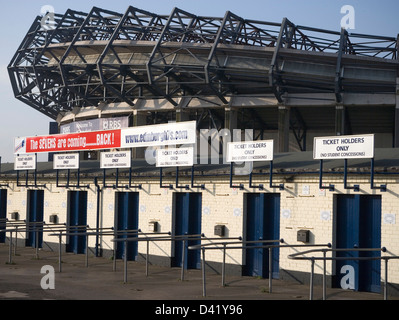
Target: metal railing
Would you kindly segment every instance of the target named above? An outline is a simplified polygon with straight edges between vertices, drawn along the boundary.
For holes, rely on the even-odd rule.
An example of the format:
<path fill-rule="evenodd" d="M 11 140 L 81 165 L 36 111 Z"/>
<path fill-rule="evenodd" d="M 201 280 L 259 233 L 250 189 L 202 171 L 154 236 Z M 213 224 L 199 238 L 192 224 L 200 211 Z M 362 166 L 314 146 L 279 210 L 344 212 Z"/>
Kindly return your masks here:
<path fill-rule="evenodd" d="M 5 234 L 9 233 L 9 259 L 8 263 L 11 264 L 13 263 L 12 257 L 12 253 L 14 250 L 14 257 L 17 253 L 18 239 L 18 233 L 24 232 L 27 233 L 35 233 L 35 242 L 33 247 L 35 250 L 36 259 L 39 257 L 39 233 L 54 232 L 60 229 L 63 230 L 66 228 L 65 224 L 53 224 L 49 225 L 44 222 L 24 222 L 14 222 L 8 223 L 4 230 L 0 230 L 0 233 L 5 233 Z M 13 239 L 15 233 L 15 243 Z M 10 226 L 12 228 L 6 228 Z"/>
<path fill-rule="evenodd" d="M 85 246 L 85 266 L 89 268 L 89 240 L 90 236 L 111 236 L 113 237 L 118 236 L 122 236 L 135 235 L 142 231 L 140 229 L 130 230 L 116 230 L 112 227 L 108 227 L 97 229 L 92 229 L 87 226 L 75 226 L 75 231 L 71 233 L 72 228 L 65 230 L 61 230 L 57 233 L 50 234 L 50 236 L 57 236 L 59 239 L 58 243 L 59 243 L 58 257 L 59 267 L 59 272 L 62 273 L 62 237 L 77 236 L 86 237 Z M 114 264 L 115 266 L 116 247 L 113 248 L 114 254 Z"/>
<path fill-rule="evenodd" d="M 137 238 L 115 239 L 111 241 L 118 242 L 125 241 L 125 251 L 127 247 L 127 242 L 136 241 L 147 241 L 146 266 L 146 276 L 148 276 L 149 252 L 149 242 L 158 242 L 167 241 L 171 242 L 182 241 L 183 243 L 182 250 L 181 273 L 181 280 L 184 281 L 185 271 L 185 266 L 186 258 L 185 251 L 191 247 L 187 247 L 187 242 L 190 241 L 203 241 L 201 240 L 212 241 L 221 240 L 221 238 L 208 238 L 204 234 L 200 234 L 196 235 L 183 235 L 173 236 L 171 235 L 163 237 L 146 237 L 142 238 L 138 237 Z M 128 282 L 127 281 L 127 263 L 126 254 L 125 252 L 124 267 L 124 283 Z M 227 239 L 236 240 L 241 238 L 229 238 Z"/>
<path fill-rule="evenodd" d="M 367 257 L 353 257 L 349 256 L 341 257 L 332 256 L 327 258 L 327 252 L 335 253 L 336 252 L 385 252 L 387 251 L 385 247 L 381 248 L 350 248 L 328 249 L 318 249 L 310 250 L 302 252 L 295 253 L 288 256 L 289 259 L 302 260 L 309 260 L 311 263 L 310 284 L 310 288 L 309 299 L 313 301 L 313 290 L 314 268 L 315 261 L 319 260 L 323 260 L 323 300 L 326 300 L 326 261 L 329 260 L 371 260 L 385 260 L 385 275 L 383 295 L 384 295 L 384 300 L 388 300 L 388 261 L 391 260 L 399 259 L 399 256 L 389 256 Z M 308 254 L 312 254 L 315 253 L 323 253 L 323 257 L 307 256 L 302 256 Z"/>
<path fill-rule="evenodd" d="M 231 242 L 213 243 L 197 245 L 188 247 L 191 250 L 201 250 L 202 254 L 202 282 L 203 296 L 206 297 L 206 267 L 205 250 L 223 250 L 222 275 L 222 286 L 225 286 L 225 258 L 227 249 L 243 250 L 256 249 L 267 249 L 269 256 L 269 293 L 272 293 L 272 272 L 273 274 L 272 261 L 273 263 L 272 256 L 273 252 L 271 251 L 275 248 L 286 248 L 309 247 L 319 247 L 323 246 L 331 247 L 331 244 L 327 244 L 301 245 L 291 245 L 283 244 L 273 245 L 269 243 L 284 243 L 284 238 L 279 240 L 261 240 L 245 241 Z M 226 247 L 231 244 L 235 245 L 239 244 L 238 246 L 230 247 Z M 261 244 L 259 245 L 247 245 L 249 244 Z"/>

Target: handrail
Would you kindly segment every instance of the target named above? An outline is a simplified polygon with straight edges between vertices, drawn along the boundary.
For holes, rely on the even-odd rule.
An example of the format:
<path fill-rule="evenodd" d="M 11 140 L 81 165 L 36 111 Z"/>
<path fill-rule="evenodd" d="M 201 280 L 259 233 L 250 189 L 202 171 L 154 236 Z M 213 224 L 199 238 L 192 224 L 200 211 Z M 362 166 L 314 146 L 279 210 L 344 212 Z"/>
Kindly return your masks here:
<path fill-rule="evenodd" d="M 385 268 L 384 295 L 384 300 L 388 299 L 387 289 L 388 287 L 388 261 L 391 260 L 399 259 L 399 256 L 390 256 L 368 257 L 333 257 L 327 257 L 326 254 L 328 252 L 335 252 L 366 251 L 370 252 L 377 251 L 387 252 L 387 248 L 384 247 L 380 248 L 343 248 L 310 250 L 302 252 L 295 253 L 288 256 L 289 259 L 300 260 L 311 260 L 310 296 L 310 300 L 313 300 L 313 288 L 314 266 L 314 262 L 317 260 L 323 260 L 323 300 L 327 299 L 326 298 L 326 283 L 325 279 L 326 275 L 326 261 L 329 260 L 385 260 Z M 303 254 L 318 253 L 320 252 L 323 253 L 323 257 L 304 257 Z"/>
<path fill-rule="evenodd" d="M 324 246 L 331 247 L 331 243 L 325 244 L 317 244 L 309 245 L 305 244 L 299 245 L 277 244 L 273 245 L 252 245 L 248 246 L 244 244 L 258 243 L 266 243 L 264 244 L 273 243 L 284 243 L 284 239 L 277 240 L 256 240 L 250 241 L 228 242 L 206 244 L 200 245 L 190 246 L 189 249 L 194 250 L 200 249 L 202 252 L 202 272 L 203 296 L 206 297 L 206 285 L 205 262 L 206 264 L 205 255 L 205 251 L 208 250 L 217 250 L 215 249 L 223 250 L 222 275 L 222 286 L 225 286 L 225 263 L 226 249 L 258 249 L 262 248 L 264 249 L 268 249 L 269 255 L 269 293 L 273 292 L 272 291 L 272 249 L 277 248 L 283 248 L 306 247 L 320 247 Z M 228 244 L 243 244 L 242 246 L 227 247 Z M 213 245 L 223 245 L 223 247 L 210 247 Z"/>
<path fill-rule="evenodd" d="M 177 235 L 173 236 L 173 235 L 162 237 L 148 237 L 140 238 L 140 237 L 120 239 L 113 239 L 112 241 L 116 242 L 120 242 L 125 241 L 126 243 L 132 241 L 136 242 L 145 241 L 147 242 L 146 265 L 146 276 L 148 276 L 148 268 L 149 246 L 149 242 L 166 241 L 183 241 L 182 251 L 181 274 L 181 280 L 184 280 L 185 254 L 186 246 L 187 248 L 186 242 L 189 241 L 201 240 L 210 241 L 223 240 L 223 238 L 208 238 L 203 234 L 191 235 L 187 234 L 185 235 Z M 124 269 L 124 282 L 127 283 L 127 263 L 126 254 L 125 252 Z M 226 238 L 229 239 L 235 239 L 233 240 L 241 239 L 240 237 L 236 238 Z M 127 246 L 125 244 L 125 251 Z"/>

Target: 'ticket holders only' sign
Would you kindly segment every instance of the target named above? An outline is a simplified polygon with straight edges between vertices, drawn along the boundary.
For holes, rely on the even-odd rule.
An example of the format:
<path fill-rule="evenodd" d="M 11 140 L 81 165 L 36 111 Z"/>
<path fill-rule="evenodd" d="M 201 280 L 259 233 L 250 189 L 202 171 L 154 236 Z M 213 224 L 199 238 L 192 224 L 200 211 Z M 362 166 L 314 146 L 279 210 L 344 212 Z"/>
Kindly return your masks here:
<path fill-rule="evenodd" d="M 318 137 L 314 138 L 314 159 L 324 160 L 333 159 L 348 159 L 365 158 L 369 159 L 374 157 L 374 134 L 368 135 L 360 135 L 342 136 L 322 137 Z"/>

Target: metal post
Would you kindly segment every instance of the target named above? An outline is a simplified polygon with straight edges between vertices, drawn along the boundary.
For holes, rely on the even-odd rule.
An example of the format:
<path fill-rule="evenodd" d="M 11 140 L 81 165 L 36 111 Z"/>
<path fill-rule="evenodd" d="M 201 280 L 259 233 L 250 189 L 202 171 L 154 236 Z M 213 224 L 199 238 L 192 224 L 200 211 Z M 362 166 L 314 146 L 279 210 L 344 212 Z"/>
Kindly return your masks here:
<path fill-rule="evenodd" d="M 314 267 L 315 261 L 313 256 L 311 259 L 311 269 L 310 286 L 310 300 L 313 300 L 313 289 Z"/>
<path fill-rule="evenodd" d="M 269 258 L 269 293 L 272 293 L 272 248 L 270 247 L 268 248 Z"/>
<path fill-rule="evenodd" d="M 124 251 L 124 284 L 128 283 L 127 282 L 127 259 L 128 261 L 127 256 L 127 240 L 123 241 L 125 242 Z"/>
<path fill-rule="evenodd" d="M 61 253 L 62 249 L 62 231 L 60 231 L 59 238 L 59 271 L 61 274 L 62 270 L 62 251 Z"/>
<path fill-rule="evenodd" d="M 115 240 L 114 242 L 113 240 L 113 270 L 115 273 L 116 269 L 116 248 L 117 244 Z M 117 238 L 117 232 L 115 229 L 114 234 L 114 239 L 116 240 Z"/>
<path fill-rule="evenodd" d="M 385 258 L 385 277 L 384 294 L 384 300 L 388 300 L 388 291 L 387 293 L 388 287 L 388 260 L 389 259 Z"/>
<path fill-rule="evenodd" d="M 222 273 L 222 287 L 225 287 L 225 268 L 226 252 L 226 243 L 224 243 L 223 246 L 223 256 Z"/>
<path fill-rule="evenodd" d="M 14 232 L 10 231 L 10 238 L 9 242 L 10 240 L 9 247 L 9 264 L 12 264 L 12 241 L 13 233 Z"/>
<path fill-rule="evenodd" d="M 147 244 L 146 259 L 146 277 L 148 277 L 149 273 L 149 239 L 147 239 Z"/>
<path fill-rule="evenodd" d="M 36 236 L 35 243 L 35 247 L 36 251 L 35 249 L 36 259 L 38 259 L 39 258 L 38 253 L 39 242 L 38 237 L 38 231 L 36 223 L 35 226 L 35 232 Z"/>
<path fill-rule="evenodd" d="M 184 281 L 185 263 L 185 261 L 186 257 L 185 259 L 186 243 L 186 239 L 183 240 L 182 253 L 182 260 L 181 265 L 182 263 L 181 270 L 181 281 Z"/>
<path fill-rule="evenodd" d="M 205 266 L 205 248 L 202 248 L 202 269 L 203 291 L 203 297 L 206 297 L 206 283 Z"/>
<path fill-rule="evenodd" d="M 89 246 L 88 244 L 89 236 L 90 235 L 86 234 L 86 265 L 85 263 L 86 268 L 88 268 L 89 252 Z"/>
<path fill-rule="evenodd" d="M 16 226 L 15 240 L 14 249 L 14 254 L 16 257 L 17 251 L 17 247 L 18 231 L 18 226 Z"/>
<path fill-rule="evenodd" d="M 323 300 L 326 300 L 326 250 L 323 250 Z"/>

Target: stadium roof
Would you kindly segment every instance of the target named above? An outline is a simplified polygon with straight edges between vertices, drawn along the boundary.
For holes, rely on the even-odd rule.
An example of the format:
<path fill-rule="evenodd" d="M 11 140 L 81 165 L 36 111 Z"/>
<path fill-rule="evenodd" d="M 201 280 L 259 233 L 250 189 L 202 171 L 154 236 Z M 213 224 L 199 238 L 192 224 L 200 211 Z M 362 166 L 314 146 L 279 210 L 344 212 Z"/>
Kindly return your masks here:
<path fill-rule="evenodd" d="M 333 105 L 339 103 L 360 106 L 394 106 L 399 72 L 398 35 L 380 36 L 357 34 L 350 34 L 344 30 L 332 31 L 297 25 L 286 19 L 279 23 L 249 20 L 228 11 L 224 17 L 203 17 L 175 8 L 170 15 L 160 15 L 130 6 L 124 14 L 95 7 L 88 13 L 69 10 L 63 14 L 55 14 L 56 26 L 53 30 L 42 27 L 42 17 L 36 17 L 9 65 L 9 74 L 16 98 L 53 119 L 72 111 L 86 107 L 98 107 L 104 104 L 120 103 L 129 107 L 145 109 L 148 99 L 156 106 L 149 110 L 171 110 L 175 108 L 196 107 L 252 106 L 285 104 L 298 107 Z M 311 110 L 306 117 L 307 122 L 320 122 Z M 354 118 L 359 119 L 362 115 L 353 108 Z M 383 116 L 385 120 L 390 119 L 392 110 Z M 265 121 L 269 115 L 258 116 Z"/>

